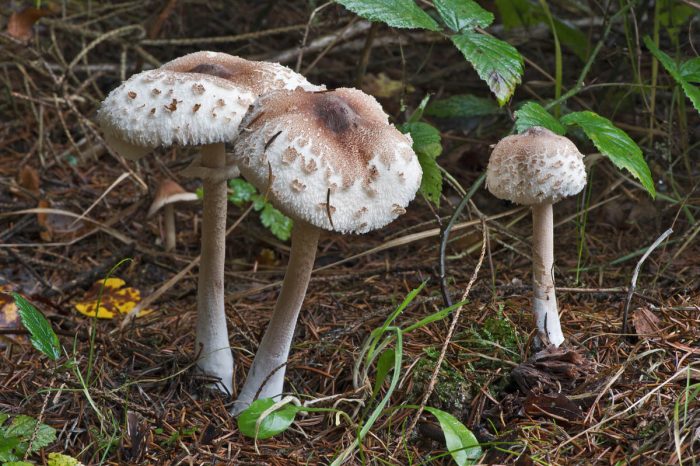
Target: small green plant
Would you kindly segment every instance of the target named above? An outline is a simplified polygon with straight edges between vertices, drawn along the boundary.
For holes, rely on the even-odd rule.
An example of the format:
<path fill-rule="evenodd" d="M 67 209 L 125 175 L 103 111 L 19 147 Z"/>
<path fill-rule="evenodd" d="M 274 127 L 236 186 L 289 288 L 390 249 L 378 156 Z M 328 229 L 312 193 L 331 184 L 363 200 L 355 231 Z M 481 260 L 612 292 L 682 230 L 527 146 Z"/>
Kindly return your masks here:
<path fill-rule="evenodd" d="M 358 424 L 356 440 L 352 445 L 338 454 L 331 465 L 336 466 L 343 464 L 354 451 L 358 449 L 380 416 L 388 411 L 394 412 L 397 408 L 386 408 L 399 382 L 403 360 L 403 336 L 407 333 L 444 318 L 465 302 L 460 302 L 448 308 L 441 310 L 405 327 L 395 326 L 395 321 L 425 287 L 425 283 L 411 291 L 404 300 L 391 314 L 380 327 L 372 331 L 362 347 L 353 372 L 353 378 L 356 386 L 361 386 L 363 381 L 369 378 L 369 371 L 374 367 L 374 381 L 371 396 L 365 402 L 368 407 Z M 295 397 L 287 397 L 278 402 L 268 399 L 258 399 L 238 416 L 238 429 L 246 436 L 257 439 L 269 438 L 285 431 L 292 424 L 297 413 L 304 411 L 311 412 L 334 412 L 338 416 L 350 417 L 345 413 L 337 409 L 325 408 L 313 408 L 302 405 Z M 425 407 L 425 411 L 435 415 L 444 433 L 448 450 L 454 461 L 460 466 L 471 464 L 482 455 L 482 451 L 475 436 L 460 421 L 450 414 L 434 407 Z M 415 405 L 403 405 L 398 408 L 417 409 Z M 388 386 L 380 399 L 379 396 L 388 380 Z"/>
<path fill-rule="evenodd" d="M 651 38 L 647 36 L 643 38 L 646 46 L 669 74 L 682 89 L 697 111 L 700 112 L 700 86 L 694 84 L 700 84 L 700 57 L 696 57 L 680 63 L 676 62 L 668 55 L 659 49 Z"/>
<path fill-rule="evenodd" d="M 253 202 L 253 209 L 260 213 L 260 222 L 267 228 L 281 241 L 286 241 L 290 238 L 293 225 L 292 219 L 290 219 L 268 202 L 264 196 L 257 192 L 256 188 L 246 181 L 240 178 L 229 180 L 229 187 L 232 191 L 228 198 L 230 202 L 237 206 L 241 206 L 249 202 Z"/>
<path fill-rule="evenodd" d="M 14 462 L 19 461 L 27 454 L 35 453 L 41 449 L 50 445 L 56 438 L 56 430 L 48 425 L 40 423 L 35 419 L 29 416 L 23 415 L 16 416 L 5 426 L 11 415 L 4 413 L 0 413 L 0 462 Z"/>

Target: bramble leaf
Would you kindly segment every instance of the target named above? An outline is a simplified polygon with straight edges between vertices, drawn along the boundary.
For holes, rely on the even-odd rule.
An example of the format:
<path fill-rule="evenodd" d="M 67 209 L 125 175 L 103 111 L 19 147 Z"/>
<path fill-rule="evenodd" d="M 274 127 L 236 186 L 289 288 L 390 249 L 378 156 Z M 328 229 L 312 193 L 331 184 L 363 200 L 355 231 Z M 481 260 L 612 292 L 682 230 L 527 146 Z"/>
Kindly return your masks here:
<path fill-rule="evenodd" d="M 468 31 L 451 37 L 452 42 L 472 65 L 481 79 L 486 82 L 498 101 L 499 105 L 504 105 L 511 97 L 516 87 L 521 81 L 521 77 L 523 73 L 523 58 L 516 49 L 508 43 L 493 37 L 472 31 Z"/>
<path fill-rule="evenodd" d="M 399 129 L 405 133 L 410 133 L 413 140 L 413 149 L 417 155 L 418 160 L 421 166 L 423 173 L 421 182 L 420 191 L 428 200 L 438 206 L 442 190 L 442 174 L 437 164 L 436 159 L 442 152 L 441 139 L 439 131 L 431 125 L 421 122 L 410 122 L 403 125 Z"/>
<path fill-rule="evenodd" d="M 697 77 L 696 73 L 700 74 L 699 67 L 692 59 L 690 65 L 683 64 L 679 67 L 671 57 L 659 49 L 654 43 L 650 37 L 646 36 L 644 42 L 646 46 L 659 61 L 667 71 L 680 86 L 697 111 L 700 112 L 700 87 L 691 83 L 691 81 L 697 82 Z M 683 71 L 683 65 L 685 65 L 685 75 Z"/>
<path fill-rule="evenodd" d="M 536 126 L 544 127 L 552 131 L 557 134 L 562 135 L 566 134 L 566 128 L 552 115 L 543 107 L 537 103 L 533 102 L 526 102 L 520 109 L 515 112 L 516 119 L 515 124 L 517 132 L 521 134 L 531 127 Z"/>
<path fill-rule="evenodd" d="M 30 332 L 30 339 L 33 346 L 42 353 L 54 361 L 60 357 L 60 343 L 57 336 L 48 321 L 38 309 L 16 292 L 11 292 L 17 306 L 19 315 L 23 325 Z"/>
<path fill-rule="evenodd" d="M 472 29 L 476 27 L 486 28 L 494 21 L 494 17 L 492 13 L 484 9 L 478 4 L 472 0 L 434 0 L 434 4 L 438 12 L 447 26 L 455 32 L 459 32 L 465 29 Z"/>
<path fill-rule="evenodd" d="M 440 27 L 437 22 L 420 8 L 416 4 L 413 0 L 335 0 L 349 10 L 362 17 L 371 21 L 383 22 L 392 27 L 414 29 L 427 29 L 433 31 L 439 31 Z"/>
<path fill-rule="evenodd" d="M 615 126 L 607 119 L 591 111 L 582 111 L 568 114 L 561 118 L 561 122 L 567 125 L 576 125 L 580 127 L 601 153 L 609 158 L 617 167 L 626 169 L 639 180 L 652 197 L 656 196 L 655 186 L 648 166 L 643 157 L 642 151 L 634 141 L 623 131 Z"/>

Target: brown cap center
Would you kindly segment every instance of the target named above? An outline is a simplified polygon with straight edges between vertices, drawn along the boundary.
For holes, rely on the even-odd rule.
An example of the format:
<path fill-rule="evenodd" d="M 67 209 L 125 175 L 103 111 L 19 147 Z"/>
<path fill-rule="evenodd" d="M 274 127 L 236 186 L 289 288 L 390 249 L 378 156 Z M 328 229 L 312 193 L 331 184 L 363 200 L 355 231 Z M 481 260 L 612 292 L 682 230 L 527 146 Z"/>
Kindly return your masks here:
<path fill-rule="evenodd" d="M 324 125 L 336 134 L 340 134 L 345 132 L 352 126 L 356 126 L 355 120 L 358 116 L 356 112 L 340 97 L 330 94 L 324 94 L 314 102 L 314 112 Z"/>
<path fill-rule="evenodd" d="M 224 79 L 230 79 L 233 75 L 230 70 L 223 66 L 218 64 L 204 63 L 196 65 L 187 72 L 194 73 L 199 73 L 218 77 Z"/>

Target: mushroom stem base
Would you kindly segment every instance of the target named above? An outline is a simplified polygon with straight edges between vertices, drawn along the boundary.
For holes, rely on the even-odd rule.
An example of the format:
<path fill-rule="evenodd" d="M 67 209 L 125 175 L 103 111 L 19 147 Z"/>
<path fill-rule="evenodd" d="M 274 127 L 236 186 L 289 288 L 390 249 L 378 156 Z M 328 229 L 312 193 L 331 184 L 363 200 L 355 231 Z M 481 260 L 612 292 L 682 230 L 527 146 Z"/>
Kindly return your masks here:
<path fill-rule="evenodd" d="M 232 411 L 232 415 L 237 415 L 258 398 L 273 398 L 282 395 L 286 365 L 292 341 L 297 318 L 302 305 L 313 267 L 320 230 L 316 227 L 299 220 L 295 223 L 292 235 L 292 247 L 288 265 L 281 291 L 275 306 L 273 314 L 242 389 Z"/>
<path fill-rule="evenodd" d="M 227 190 L 225 179 L 205 179 L 203 181 L 203 210 L 201 240 L 201 261 L 199 269 L 198 292 L 198 308 L 196 328 L 196 343 L 195 352 L 200 354 L 196 365 L 203 373 L 216 377 L 222 381 L 213 388 L 218 388 L 222 391 L 232 392 L 233 362 L 228 336 L 224 304 L 224 282 L 225 234 L 227 203 Z M 202 166 L 213 169 L 225 167 L 226 161 L 223 143 L 201 146 Z"/>
<path fill-rule="evenodd" d="M 532 240 L 533 256 L 533 307 L 538 333 L 539 342 L 548 342 L 558 347 L 565 340 L 561 328 L 555 291 L 553 272 L 553 213 L 552 204 L 532 205 L 533 221 L 533 236 Z"/>

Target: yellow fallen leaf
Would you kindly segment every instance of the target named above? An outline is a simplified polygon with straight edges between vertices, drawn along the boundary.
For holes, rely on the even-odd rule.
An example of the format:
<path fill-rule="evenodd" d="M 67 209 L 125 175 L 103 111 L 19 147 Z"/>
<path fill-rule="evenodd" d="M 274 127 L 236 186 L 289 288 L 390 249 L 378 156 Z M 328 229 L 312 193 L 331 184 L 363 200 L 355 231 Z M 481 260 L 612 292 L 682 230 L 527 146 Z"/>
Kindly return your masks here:
<path fill-rule="evenodd" d="M 125 281 L 119 278 L 107 278 L 109 279 L 97 281 L 86 294 L 83 299 L 75 304 L 75 307 L 78 312 L 89 317 L 94 317 L 97 312 L 97 318 L 108 319 L 114 318 L 116 314 L 126 314 L 134 308 L 141 300 L 140 290 L 132 287 L 125 287 Z M 143 316 L 153 312 L 151 309 L 143 309 L 137 315 L 137 317 Z M 97 305 L 101 287 L 102 293 L 98 309 Z"/>
<path fill-rule="evenodd" d="M 9 293 L 15 289 L 10 285 L 0 285 L 0 329 L 21 329 L 22 327 L 16 305 L 12 297 Z M 0 335 L 0 349 L 8 345 L 9 344 L 27 342 L 27 337 L 23 335 L 7 334 L 9 335 Z"/>

